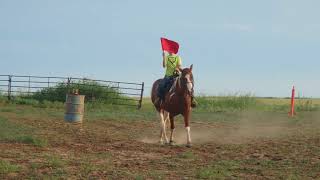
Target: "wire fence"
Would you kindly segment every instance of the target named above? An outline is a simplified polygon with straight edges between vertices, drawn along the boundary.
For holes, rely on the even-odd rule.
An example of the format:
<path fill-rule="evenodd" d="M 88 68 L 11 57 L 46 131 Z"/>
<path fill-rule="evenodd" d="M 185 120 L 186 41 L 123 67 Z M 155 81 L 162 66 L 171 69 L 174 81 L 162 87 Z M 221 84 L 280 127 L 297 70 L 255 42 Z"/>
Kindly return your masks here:
<path fill-rule="evenodd" d="M 0 75 L 0 95 L 5 96 L 10 100 L 14 99 L 16 97 L 30 97 L 36 93 L 43 92 L 47 89 L 56 89 L 62 85 L 68 87 L 62 93 L 66 94 L 71 92 L 72 88 L 76 88 L 81 89 L 81 87 L 86 86 L 88 92 L 88 86 L 89 88 L 89 94 L 87 91 L 86 97 L 86 101 L 96 101 L 101 100 L 96 93 L 95 88 L 100 87 L 98 88 L 111 89 L 106 93 L 115 94 L 112 96 L 108 96 L 113 99 L 112 104 L 120 105 L 135 106 L 140 109 L 142 105 L 143 94 L 144 90 L 144 83 L 119 82 L 115 81 L 97 80 L 85 78 L 63 77 L 55 77 L 33 76 L 6 75 Z"/>

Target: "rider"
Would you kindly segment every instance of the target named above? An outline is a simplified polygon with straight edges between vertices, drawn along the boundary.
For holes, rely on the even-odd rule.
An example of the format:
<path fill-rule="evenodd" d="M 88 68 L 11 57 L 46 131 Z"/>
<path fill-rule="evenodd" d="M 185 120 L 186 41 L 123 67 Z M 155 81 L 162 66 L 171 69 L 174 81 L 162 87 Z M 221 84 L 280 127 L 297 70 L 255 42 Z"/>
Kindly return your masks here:
<path fill-rule="evenodd" d="M 163 57 L 163 68 L 166 68 L 165 77 L 160 81 L 158 91 L 157 93 L 158 97 L 155 102 L 157 104 L 162 102 L 160 101 L 164 102 L 165 97 L 165 93 L 170 89 L 175 77 L 176 77 L 181 73 L 180 69 L 181 67 L 182 61 L 180 56 L 170 52 L 165 53 L 165 51 L 164 50 L 162 55 Z M 196 107 L 196 103 L 194 99 L 193 92 L 192 90 L 192 101 L 191 105 L 192 107 Z"/>

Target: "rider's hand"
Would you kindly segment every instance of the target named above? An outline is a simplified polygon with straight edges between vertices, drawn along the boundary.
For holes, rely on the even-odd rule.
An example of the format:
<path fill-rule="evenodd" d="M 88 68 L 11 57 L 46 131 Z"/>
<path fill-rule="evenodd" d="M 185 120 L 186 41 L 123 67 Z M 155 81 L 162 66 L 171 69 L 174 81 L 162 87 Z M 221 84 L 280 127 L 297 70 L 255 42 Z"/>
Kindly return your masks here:
<path fill-rule="evenodd" d="M 176 69 L 174 72 L 175 77 L 176 76 L 178 76 L 182 73 L 180 71 Z"/>

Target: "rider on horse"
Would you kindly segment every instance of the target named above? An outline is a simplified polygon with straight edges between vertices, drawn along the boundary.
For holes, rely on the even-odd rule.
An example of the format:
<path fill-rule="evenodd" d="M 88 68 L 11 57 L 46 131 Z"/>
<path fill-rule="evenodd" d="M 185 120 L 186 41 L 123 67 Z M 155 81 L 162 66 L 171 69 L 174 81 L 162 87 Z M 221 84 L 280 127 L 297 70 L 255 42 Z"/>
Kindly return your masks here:
<path fill-rule="evenodd" d="M 180 69 L 182 63 L 181 58 L 180 56 L 175 54 L 171 52 L 167 52 L 167 55 L 164 51 L 163 53 L 163 68 L 166 68 L 165 76 L 161 81 L 158 88 L 158 92 L 157 93 L 158 97 L 155 102 L 155 103 L 160 105 L 160 104 L 164 102 L 166 93 L 170 90 L 171 87 L 174 82 L 175 78 L 178 77 L 181 72 Z M 191 107 L 196 107 L 196 103 L 194 99 L 193 90 L 192 93 L 191 97 L 192 97 Z"/>

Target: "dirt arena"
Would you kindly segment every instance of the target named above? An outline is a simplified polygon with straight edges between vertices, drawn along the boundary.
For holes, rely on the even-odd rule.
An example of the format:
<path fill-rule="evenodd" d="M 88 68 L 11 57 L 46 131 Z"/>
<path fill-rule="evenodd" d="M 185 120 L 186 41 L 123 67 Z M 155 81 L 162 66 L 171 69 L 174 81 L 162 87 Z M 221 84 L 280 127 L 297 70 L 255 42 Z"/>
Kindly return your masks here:
<path fill-rule="evenodd" d="M 72 125 L 64 122 L 57 110 L 53 109 L 43 109 L 18 106 L 10 108 L 1 105 L 0 117 L 13 124 L 22 126 L 31 129 L 32 136 L 46 140 L 48 144 L 42 147 L 31 144 L 2 140 L 0 144 L 0 157 L 2 162 L 6 162 L 19 168 L 13 171 L 5 171 L 6 166 L 0 167 L 0 177 L 7 179 L 89 179 L 225 179 L 315 179 L 320 178 L 320 112 L 308 112 L 301 114 L 294 118 L 288 118 L 285 113 L 257 112 L 242 112 L 231 116 L 234 120 L 227 121 L 220 116 L 212 115 L 212 120 L 200 121 L 201 116 L 193 115 L 191 126 L 192 148 L 185 148 L 186 136 L 181 117 L 177 119 L 175 139 L 176 145 L 171 146 L 158 144 L 160 124 L 155 113 L 153 119 L 128 120 L 85 117 L 83 125 Z"/>

